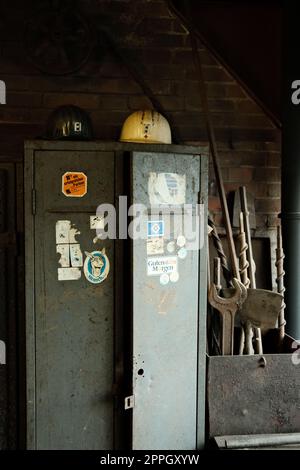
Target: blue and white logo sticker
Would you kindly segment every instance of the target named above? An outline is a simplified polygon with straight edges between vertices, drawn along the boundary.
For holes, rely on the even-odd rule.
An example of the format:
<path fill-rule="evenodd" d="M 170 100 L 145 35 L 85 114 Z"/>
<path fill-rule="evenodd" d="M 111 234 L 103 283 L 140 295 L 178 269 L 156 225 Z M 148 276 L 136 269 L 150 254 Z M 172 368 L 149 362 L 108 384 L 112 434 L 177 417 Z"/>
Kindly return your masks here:
<path fill-rule="evenodd" d="M 158 221 L 148 221 L 147 224 L 147 236 L 150 237 L 163 237 L 164 235 L 164 221 L 160 220 Z"/>
<path fill-rule="evenodd" d="M 109 273 L 110 267 L 109 260 L 105 253 L 105 248 L 101 251 L 94 251 L 90 253 L 85 251 L 86 258 L 84 264 L 84 272 L 86 279 L 90 282 L 94 284 L 98 284 L 103 282 L 107 277 Z"/>

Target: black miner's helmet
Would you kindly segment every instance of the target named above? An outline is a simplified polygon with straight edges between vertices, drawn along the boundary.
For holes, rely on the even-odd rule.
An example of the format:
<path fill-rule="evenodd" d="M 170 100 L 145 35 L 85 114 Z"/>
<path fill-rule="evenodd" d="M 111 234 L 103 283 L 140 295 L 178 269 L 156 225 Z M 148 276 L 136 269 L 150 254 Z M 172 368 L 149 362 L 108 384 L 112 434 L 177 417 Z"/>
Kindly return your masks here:
<path fill-rule="evenodd" d="M 48 139 L 88 140 L 92 139 L 92 128 L 90 119 L 87 113 L 77 106 L 69 105 L 62 106 L 53 111 L 48 118 L 46 134 Z"/>

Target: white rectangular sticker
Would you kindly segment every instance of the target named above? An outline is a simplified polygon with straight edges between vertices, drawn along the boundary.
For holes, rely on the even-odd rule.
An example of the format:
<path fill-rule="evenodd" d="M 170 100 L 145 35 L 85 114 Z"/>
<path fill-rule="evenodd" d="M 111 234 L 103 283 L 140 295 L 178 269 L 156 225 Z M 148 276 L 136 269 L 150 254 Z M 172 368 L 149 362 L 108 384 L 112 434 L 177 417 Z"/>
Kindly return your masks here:
<path fill-rule="evenodd" d="M 83 256 L 80 248 L 80 244 L 70 244 L 70 252 L 71 266 L 74 267 L 82 267 L 83 265 Z"/>
<path fill-rule="evenodd" d="M 152 172 L 149 174 L 148 187 L 148 191 L 149 195 L 150 205 L 159 205 L 163 204 L 178 205 L 185 204 L 186 200 L 186 175 L 182 175 L 174 173 L 156 173 Z"/>
<path fill-rule="evenodd" d="M 164 252 L 164 239 L 162 238 L 151 238 L 147 240 L 147 255 L 152 255 L 163 254 Z"/>
<path fill-rule="evenodd" d="M 150 276 L 157 276 L 166 273 L 166 274 L 170 274 L 174 272 L 177 272 L 178 268 L 178 260 L 177 256 L 171 256 L 169 257 L 156 257 L 148 258 L 147 261 L 147 275 Z"/>
<path fill-rule="evenodd" d="M 56 243 L 59 244 L 65 243 L 69 243 L 69 234 L 71 226 L 71 222 L 68 220 L 58 220 L 56 223 Z"/>
<path fill-rule="evenodd" d="M 90 229 L 95 229 L 95 230 L 99 229 L 104 229 L 104 217 L 101 217 L 96 215 L 94 216 L 90 216 Z"/>
<path fill-rule="evenodd" d="M 76 239 L 77 234 L 78 235 L 80 235 L 81 232 L 75 227 L 71 227 L 73 228 L 70 228 L 69 235 L 69 243 L 74 244 L 78 243 Z"/>
<path fill-rule="evenodd" d="M 77 280 L 81 278 L 81 271 L 79 268 L 75 267 L 71 267 L 69 268 L 58 268 L 58 280 L 60 281 Z"/>
<path fill-rule="evenodd" d="M 68 244 L 59 244 L 56 249 L 57 253 L 59 253 L 61 256 L 58 262 L 62 268 L 71 266 L 70 265 L 69 246 Z"/>

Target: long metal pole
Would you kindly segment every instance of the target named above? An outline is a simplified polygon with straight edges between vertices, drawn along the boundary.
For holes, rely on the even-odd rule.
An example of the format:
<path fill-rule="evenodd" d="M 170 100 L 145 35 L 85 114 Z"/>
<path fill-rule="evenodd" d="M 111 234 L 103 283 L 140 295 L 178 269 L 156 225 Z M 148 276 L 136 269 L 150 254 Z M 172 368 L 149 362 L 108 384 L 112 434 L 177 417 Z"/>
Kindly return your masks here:
<path fill-rule="evenodd" d="M 217 254 L 220 259 L 224 278 L 228 287 L 232 285 L 232 274 L 229 268 L 226 254 L 225 254 L 222 243 L 213 220 L 209 217 L 208 218 L 208 224 L 211 229 L 211 235 L 214 246 L 217 252 Z"/>
<path fill-rule="evenodd" d="M 199 83 L 199 90 L 206 121 L 207 132 L 210 144 L 213 165 L 223 213 L 230 257 L 233 274 L 236 279 L 240 280 L 240 276 L 238 264 L 229 214 L 225 191 L 220 167 L 219 162 L 218 151 L 213 126 L 210 112 L 208 104 L 208 100 L 205 83 L 203 75 L 202 65 L 195 35 L 191 32 L 190 34 L 194 58 L 198 73 Z"/>
<path fill-rule="evenodd" d="M 246 237 L 246 241 L 248 245 L 249 265 L 249 270 L 250 286 L 254 289 L 256 289 L 256 281 L 255 274 L 256 268 L 253 255 L 252 246 L 249 215 L 247 200 L 246 188 L 244 186 L 240 188 L 240 193 L 241 207 L 244 217 L 244 224 Z M 260 328 L 253 328 L 254 333 L 256 342 L 255 349 L 258 354 L 263 354 L 262 339 L 261 332 Z"/>
<path fill-rule="evenodd" d="M 277 231 L 277 239 L 276 260 L 277 276 L 276 280 L 278 293 L 284 295 L 285 290 L 284 283 L 284 277 L 285 273 L 283 265 L 284 261 L 284 254 L 282 245 L 282 241 L 281 226 L 278 226 Z M 278 323 L 280 338 L 281 342 L 284 338 L 285 334 L 285 313 L 284 315 L 285 307 L 285 303 L 283 300 L 282 305 L 280 310 Z"/>
<path fill-rule="evenodd" d="M 254 261 L 252 246 L 249 215 L 246 190 L 244 186 L 240 188 L 240 192 L 241 208 L 244 215 L 244 225 L 245 229 L 246 241 L 248 246 L 249 262 L 249 272 L 250 284 L 253 289 L 256 289 L 256 280 L 255 275 L 256 267 Z"/>
<path fill-rule="evenodd" d="M 285 296 L 286 308 L 285 312 L 286 322 L 286 333 L 295 339 L 300 341 L 300 157 L 300 135 L 299 131 L 300 113 L 300 108 L 298 100 L 299 92 L 300 67 L 299 54 L 299 17 L 300 7 L 299 2 L 285 2 L 283 10 L 284 21 L 283 50 L 284 63 L 282 68 L 283 72 L 283 125 L 282 158 L 282 211 L 281 215 L 282 223 L 283 248 L 285 256 L 284 262 L 286 291 Z"/>
<path fill-rule="evenodd" d="M 241 281 L 245 286 L 248 289 L 250 286 L 250 280 L 248 277 L 248 273 L 249 263 L 247 259 L 247 255 L 248 245 L 246 241 L 246 239 L 244 227 L 244 219 L 242 211 L 240 214 L 240 231 L 238 236 L 239 244 L 239 250 L 240 250 L 239 254 Z"/>

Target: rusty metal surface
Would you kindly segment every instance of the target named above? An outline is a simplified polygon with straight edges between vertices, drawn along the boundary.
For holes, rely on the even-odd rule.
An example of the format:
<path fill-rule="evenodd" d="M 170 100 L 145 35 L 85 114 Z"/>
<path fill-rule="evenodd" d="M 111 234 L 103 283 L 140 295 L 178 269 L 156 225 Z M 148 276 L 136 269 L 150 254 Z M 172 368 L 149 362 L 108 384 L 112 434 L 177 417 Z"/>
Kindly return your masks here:
<path fill-rule="evenodd" d="M 228 435 L 280 433 L 300 432 L 300 364 L 295 364 L 300 360 L 291 354 L 264 354 L 265 362 L 260 356 L 208 357 L 207 388 L 209 430 L 209 437 Z"/>
<path fill-rule="evenodd" d="M 235 288 L 225 289 L 228 293 L 229 290 L 233 295 L 223 298 L 218 295 L 216 285 L 214 284 L 210 287 L 208 298 L 210 303 L 220 314 L 222 318 L 222 355 L 232 355 L 234 351 L 234 332 L 235 316 L 239 308 L 241 308 L 247 297 L 247 289 L 241 282 L 234 278 L 233 281 Z"/>
<path fill-rule="evenodd" d="M 246 322 L 248 319 L 252 325 L 261 328 L 275 328 L 283 299 L 282 295 L 274 292 L 261 289 L 250 289 L 248 291 L 248 295 L 246 300 L 242 306 L 239 313 L 242 323 Z"/>

